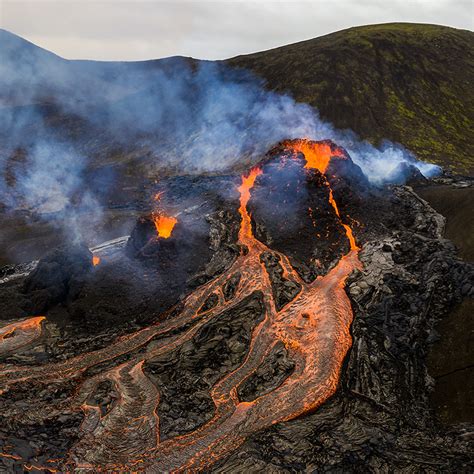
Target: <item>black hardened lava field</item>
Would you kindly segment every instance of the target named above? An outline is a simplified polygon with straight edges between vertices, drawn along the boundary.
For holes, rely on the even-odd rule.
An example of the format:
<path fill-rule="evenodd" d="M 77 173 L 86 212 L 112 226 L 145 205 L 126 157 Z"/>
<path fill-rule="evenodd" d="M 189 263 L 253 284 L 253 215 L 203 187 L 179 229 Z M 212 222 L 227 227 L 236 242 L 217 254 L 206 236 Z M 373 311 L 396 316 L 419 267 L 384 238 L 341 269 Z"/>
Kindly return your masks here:
<path fill-rule="evenodd" d="M 427 182 L 415 168 L 407 170 L 408 185 L 373 186 L 343 148 L 331 141 L 298 139 L 282 141 L 241 174 L 166 177 L 150 186 L 150 201 L 125 237 L 92 248 L 75 241 L 50 250 L 38 261 L 1 268 L 0 284 L 0 472 L 405 472 L 471 472 L 473 443 L 467 424 L 448 428 L 438 422 L 428 400 L 434 384 L 426 365 L 427 350 L 436 338 L 435 326 L 463 296 L 473 296 L 474 268 L 458 258 L 455 245 L 444 237 L 445 219 L 412 189 Z"/>

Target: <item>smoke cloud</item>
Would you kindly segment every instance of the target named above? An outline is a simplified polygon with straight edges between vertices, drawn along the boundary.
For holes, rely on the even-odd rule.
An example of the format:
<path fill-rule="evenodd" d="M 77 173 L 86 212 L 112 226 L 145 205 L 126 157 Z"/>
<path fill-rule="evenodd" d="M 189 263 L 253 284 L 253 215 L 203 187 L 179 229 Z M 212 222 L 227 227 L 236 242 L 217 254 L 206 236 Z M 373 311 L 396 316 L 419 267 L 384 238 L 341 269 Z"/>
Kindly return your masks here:
<path fill-rule="evenodd" d="M 2 31 L 2 40 L 6 45 L 1 54 L 0 100 L 2 105 L 0 141 L 3 151 L 0 156 L 0 204 L 9 209 L 27 208 L 47 218 L 56 213 L 68 214 L 68 225 L 76 220 L 76 215 L 86 212 L 100 214 L 100 199 L 89 180 L 91 168 L 107 182 L 118 163 L 124 168 L 144 165 L 147 174 L 155 175 L 165 168 L 180 173 L 217 173 L 230 171 L 241 164 L 256 161 L 274 144 L 283 139 L 305 137 L 316 140 L 331 139 L 346 149 L 371 182 L 378 185 L 403 180 L 402 170 L 411 164 L 427 177 L 440 171 L 437 166 L 417 161 L 410 152 L 399 145 L 385 142 L 378 148 L 360 139 L 353 132 L 336 130 L 332 125 L 321 120 L 316 110 L 305 104 L 295 102 L 291 97 L 266 91 L 263 82 L 246 71 L 230 69 L 222 63 L 196 62 L 180 58 L 138 63 L 106 63 L 82 61 L 66 61 Z M 81 237 L 81 230 L 78 224 L 73 229 Z"/>

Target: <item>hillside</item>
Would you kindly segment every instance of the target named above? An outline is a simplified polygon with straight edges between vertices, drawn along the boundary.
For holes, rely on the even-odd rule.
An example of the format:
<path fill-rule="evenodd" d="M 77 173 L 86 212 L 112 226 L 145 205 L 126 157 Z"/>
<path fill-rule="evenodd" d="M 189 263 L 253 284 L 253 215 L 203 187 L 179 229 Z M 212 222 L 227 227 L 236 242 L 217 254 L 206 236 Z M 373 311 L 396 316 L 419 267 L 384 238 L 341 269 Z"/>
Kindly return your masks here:
<path fill-rule="evenodd" d="M 322 117 L 340 128 L 350 128 L 364 138 L 376 143 L 385 138 L 403 144 L 420 158 L 444 166 L 448 165 L 458 172 L 472 174 L 474 167 L 472 152 L 474 138 L 472 129 L 474 104 L 474 34 L 468 31 L 433 25 L 397 23 L 352 28 L 314 39 L 254 54 L 234 58 L 227 61 L 230 65 L 250 69 L 265 79 L 269 88 L 276 91 L 290 93 L 298 101 L 308 103 L 318 108 Z"/>
<path fill-rule="evenodd" d="M 350 129 L 374 144 L 386 139 L 403 144 L 419 158 L 465 174 L 474 173 L 474 162 L 471 151 L 474 138 L 472 130 L 474 103 L 474 33 L 441 26 L 413 24 L 386 24 L 353 28 L 310 40 L 258 53 L 228 59 L 225 63 L 236 68 L 244 68 L 263 78 L 268 89 L 291 94 L 298 102 L 307 103 L 318 109 L 322 118 L 332 123 L 339 129 Z M 179 57 L 137 62 L 110 62 L 65 60 L 7 31 L 0 30 L 0 58 L 2 74 L 0 78 L 0 105 L 3 109 L 0 137 L 3 153 L 11 146 L 11 137 L 19 124 L 28 130 L 27 135 L 36 139 L 53 134 L 68 138 L 81 153 L 92 158 L 97 165 L 132 163 L 133 169 L 150 150 L 133 144 L 132 138 L 124 144 L 115 142 L 119 135 L 113 126 L 118 121 L 132 123 L 142 122 L 153 123 L 163 97 L 160 85 L 164 74 L 186 76 L 185 64 L 211 63 Z M 129 117 L 130 110 L 136 114 Z"/>

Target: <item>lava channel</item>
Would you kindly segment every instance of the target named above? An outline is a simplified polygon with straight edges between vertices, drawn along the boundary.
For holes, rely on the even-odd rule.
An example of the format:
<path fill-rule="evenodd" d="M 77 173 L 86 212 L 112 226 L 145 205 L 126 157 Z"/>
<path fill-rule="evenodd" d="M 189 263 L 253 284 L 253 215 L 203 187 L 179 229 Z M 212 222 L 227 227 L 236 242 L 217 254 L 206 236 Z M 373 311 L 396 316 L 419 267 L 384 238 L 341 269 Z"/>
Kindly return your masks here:
<path fill-rule="evenodd" d="M 251 217 L 247 208 L 253 186 L 262 172 L 258 167 L 243 177 L 239 188 L 241 225 L 238 239 L 241 247 L 245 248 L 227 271 L 198 288 L 185 299 L 181 313 L 173 319 L 163 321 L 121 338 L 109 346 L 57 363 L 34 367 L 0 366 L 0 388 L 4 391 L 20 381 L 47 383 L 75 378 L 80 382 L 77 391 L 61 406 L 38 407 L 29 417 L 30 422 L 41 421 L 59 415 L 63 409 L 83 411 L 84 419 L 79 432 L 79 441 L 73 446 L 65 460 L 58 462 L 57 468 L 63 470 L 172 472 L 203 471 L 241 446 L 251 434 L 314 410 L 336 392 L 344 357 L 351 345 L 350 327 L 353 317 L 350 301 L 344 289 L 346 279 L 353 270 L 361 268 L 358 256 L 359 250 L 350 226 L 343 222 L 329 182 L 329 199 L 350 244 L 350 250 L 329 273 L 309 284 L 303 281 L 284 254 L 272 250 L 253 236 Z M 241 365 L 216 382 L 210 393 L 215 406 L 214 417 L 190 433 L 160 442 L 158 410 L 160 399 L 158 390 L 142 370 L 143 364 L 186 343 L 208 322 L 241 302 L 257 291 L 263 295 L 264 318 L 253 330 L 248 352 Z M 240 401 L 237 390 L 261 366 L 277 344 L 285 344 L 289 358 L 295 362 L 294 370 L 277 388 L 250 401 Z M 276 309 L 269 276 L 260 258 L 263 252 L 273 252 L 278 256 L 286 278 L 300 286 L 301 290 L 295 298 L 280 309 Z M 330 147 L 321 148 L 306 140 L 288 142 L 294 151 L 304 153 L 308 168 L 317 168 L 324 174 L 332 156 L 344 157 Z M 101 382 L 110 382 L 121 396 L 105 415 L 101 413 L 100 408 L 88 402 Z M 232 299 L 224 299 L 223 286 L 238 273 L 242 275 Z M 109 361 L 108 369 L 91 376 L 84 375 L 86 369 Z M 212 293 L 217 296 L 217 304 L 206 311 L 199 311 Z M 159 335 L 166 336 L 149 344 L 151 340 Z M 174 224 L 167 224 L 170 236 Z M 165 237 L 166 233 L 157 229 L 160 237 Z M 119 358 L 128 353 L 126 362 Z"/>

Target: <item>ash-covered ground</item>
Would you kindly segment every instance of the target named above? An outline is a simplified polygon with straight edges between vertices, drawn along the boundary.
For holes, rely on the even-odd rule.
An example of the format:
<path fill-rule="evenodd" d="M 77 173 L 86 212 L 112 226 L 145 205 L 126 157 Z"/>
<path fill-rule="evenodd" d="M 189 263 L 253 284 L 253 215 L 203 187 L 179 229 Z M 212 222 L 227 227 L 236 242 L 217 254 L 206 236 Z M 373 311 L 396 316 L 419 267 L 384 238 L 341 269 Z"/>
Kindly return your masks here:
<path fill-rule="evenodd" d="M 238 240 L 243 217 L 239 210 L 240 176 L 168 177 L 153 188 L 153 193 L 163 193 L 158 206 L 178 220 L 169 239 L 158 238 L 148 206 L 130 231 L 130 237 L 90 250 L 83 244 L 73 243 L 52 250 L 36 264 L 4 267 L 0 276 L 0 329 L 11 327 L 0 335 L 0 469 L 11 472 L 84 469 L 92 473 L 98 467 L 78 460 L 128 450 L 125 441 L 134 439 L 133 424 L 128 430 L 118 423 L 127 417 L 135 420 L 137 407 L 156 402 L 144 453 L 127 453 L 136 461 L 131 470 L 156 472 L 145 454 L 156 449 L 149 434 L 159 430 L 159 444 L 190 436 L 215 418 L 217 411 L 212 388 L 247 362 L 254 336 L 265 317 L 265 296 L 257 289 L 233 305 L 245 268 L 223 281 L 220 292 L 213 292 L 182 327 L 176 324 L 194 293 L 226 274 L 248 249 Z M 426 366 L 427 352 L 437 337 L 436 326 L 461 299 L 473 297 L 473 267 L 458 258 L 455 246 L 443 237 L 445 220 L 408 186 L 372 187 L 351 160 L 331 160 L 327 170 L 306 169 L 304 156 L 281 145 L 263 159 L 247 205 L 255 238 L 268 248 L 259 257 L 269 281 L 277 313 L 287 307 L 308 286 L 329 274 L 351 250 L 342 222 L 351 228 L 357 243 L 362 269 L 353 271 L 344 285 L 354 316 L 351 328 L 352 344 L 340 372 L 335 394 L 312 412 L 246 434 L 244 442 L 216 456 L 206 469 L 218 472 L 389 472 L 393 470 L 439 472 L 470 472 L 473 468 L 473 425 L 465 423 L 446 428 L 438 423 L 428 400 L 435 383 Z M 298 361 L 291 357 L 291 348 L 281 341 L 269 350 L 264 359 L 238 387 L 234 396 L 249 404 L 284 385 L 298 371 Z M 23 337 L 19 323 L 32 316 L 44 316 L 39 334 L 15 345 L 15 338 Z M 139 331 L 162 327 L 170 328 L 137 345 L 127 345 Z M 137 358 L 143 361 L 143 380 L 131 370 L 123 376 L 119 371 Z M 121 470 L 126 463 L 107 461 L 106 470 Z M 299 277 L 293 279 L 285 268 L 284 255 Z M 130 414 L 122 406 L 128 397 L 136 402 Z M 94 389 L 81 399 L 83 388 L 96 379 Z M 136 428 L 138 440 L 145 436 L 142 426 Z M 94 267 L 93 254 L 101 259 Z M 122 343 L 126 349 L 112 351 Z M 167 344 L 171 350 L 158 351 Z M 331 343 L 336 352 L 338 340 Z"/>

